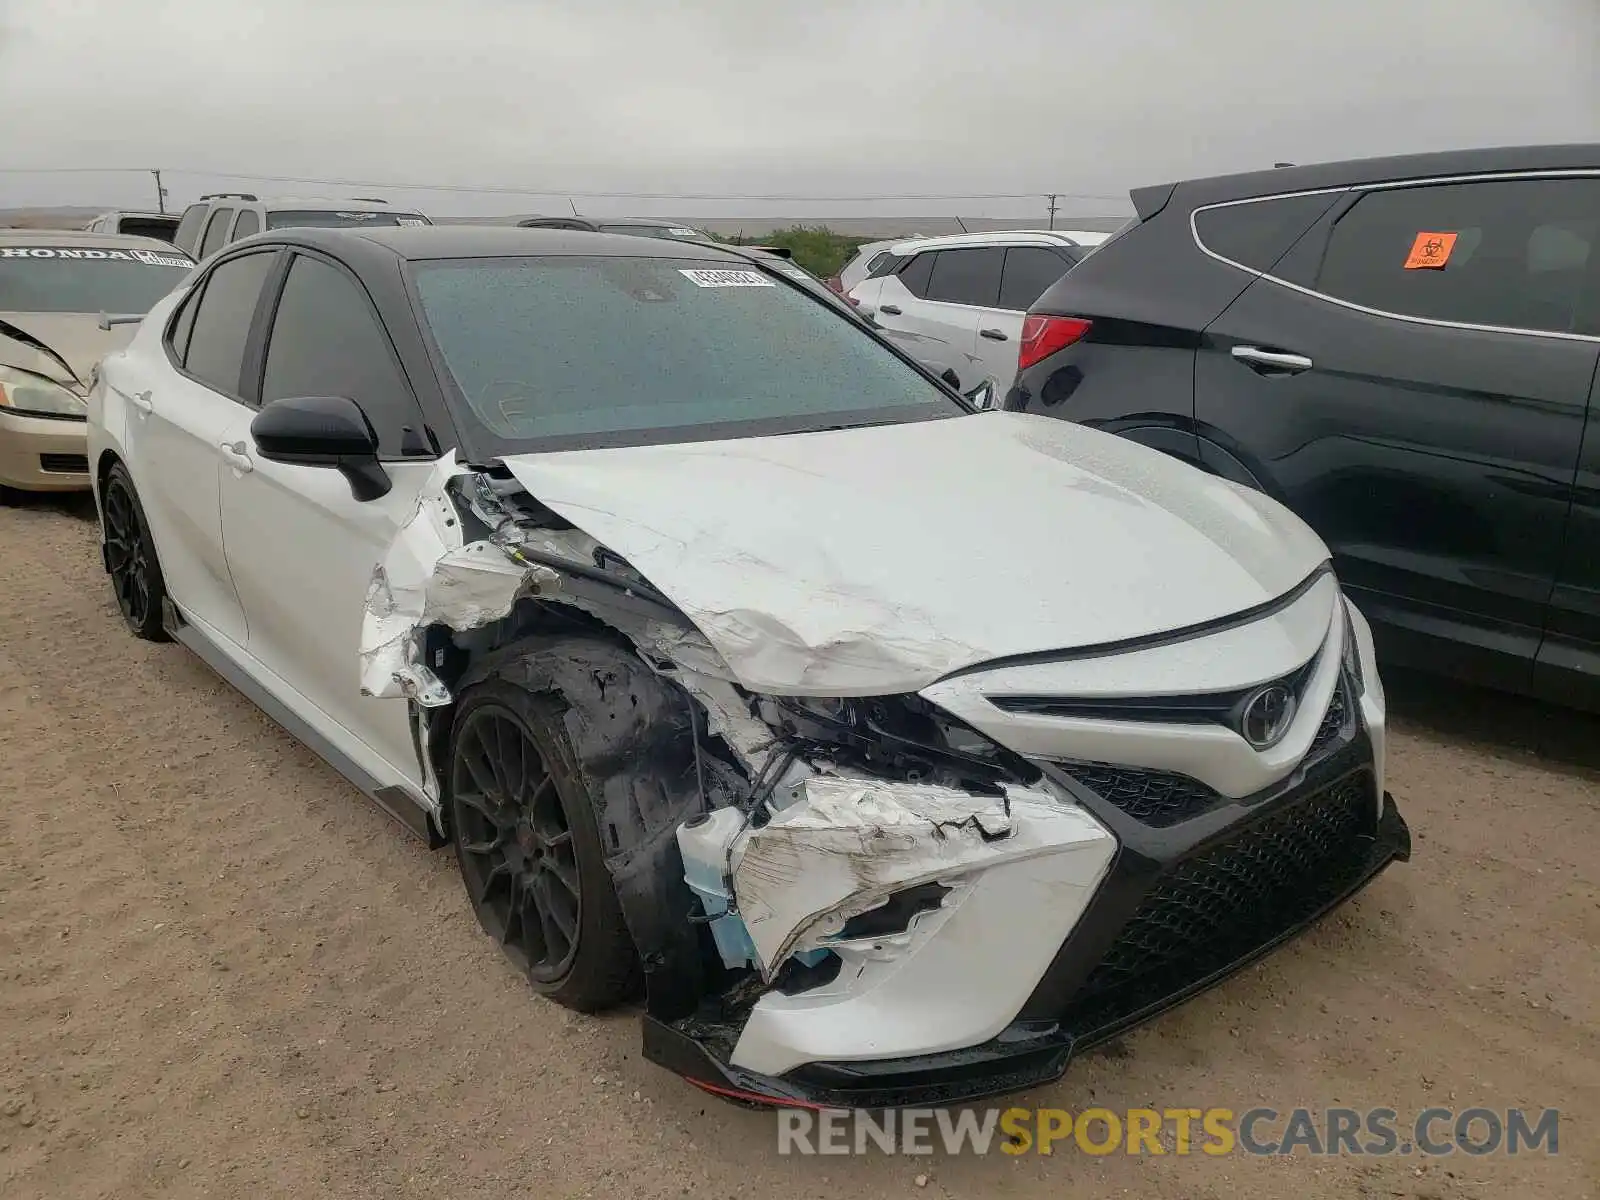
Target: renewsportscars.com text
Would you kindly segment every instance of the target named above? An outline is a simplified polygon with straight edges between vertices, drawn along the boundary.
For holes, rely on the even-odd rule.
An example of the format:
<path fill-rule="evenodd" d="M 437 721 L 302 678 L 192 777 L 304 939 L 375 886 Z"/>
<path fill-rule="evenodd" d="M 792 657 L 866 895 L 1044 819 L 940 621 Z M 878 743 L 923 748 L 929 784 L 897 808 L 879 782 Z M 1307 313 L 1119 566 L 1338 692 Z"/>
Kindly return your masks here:
<path fill-rule="evenodd" d="M 1555 1109 L 1426 1108 L 1408 1117 L 1391 1108 L 1276 1109 L 1257 1106 L 1240 1112 L 1229 1108 L 1104 1109 L 904 1109 L 879 1112 L 787 1109 L 778 1112 L 778 1149 L 781 1154 L 863 1155 L 868 1154 L 1047 1154 L 1067 1152 L 1095 1155 L 1200 1155 L 1423 1156 L 1559 1153 L 1560 1111 Z"/>

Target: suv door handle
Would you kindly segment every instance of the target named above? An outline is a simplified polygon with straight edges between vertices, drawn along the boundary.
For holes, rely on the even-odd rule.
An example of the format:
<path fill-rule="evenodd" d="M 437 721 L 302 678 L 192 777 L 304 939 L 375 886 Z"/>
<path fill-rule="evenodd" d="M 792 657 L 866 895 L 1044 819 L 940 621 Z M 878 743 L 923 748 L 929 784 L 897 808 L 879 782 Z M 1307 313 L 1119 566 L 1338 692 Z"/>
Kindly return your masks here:
<path fill-rule="evenodd" d="M 1231 348 L 1231 356 L 1261 373 L 1276 372 L 1295 374 L 1311 369 L 1314 363 L 1309 357 L 1292 353 L 1272 351 L 1249 345 L 1238 345 Z"/>
<path fill-rule="evenodd" d="M 253 470 L 253 461 L 247 451 L 245 442 L 241 440 L 234 443 L 221 443 L 219 448 L 223 459 L 234 469 L 242 473 L 248 473 Z"/>
<path fill-rule="evenodd" d="M 1005 332 L 999 329 L 992 329 L 980 329 L 980 336 L 989 340 L 1002 341 L 1008 340 Z"/>
<path fill-rule="evenodd" d="M 898 306 L 890 304 L 886 304 L 879 307 L 879 312 L 891 315 L 902 315 L 902 309 Z"/>
<path fill-rule="evenodd" d="M 142 392 L 134 393 L 129 396 L 130 402 L 137 411 L 149 415 L 153 410 L 152 391 L 148 389 Z"/>

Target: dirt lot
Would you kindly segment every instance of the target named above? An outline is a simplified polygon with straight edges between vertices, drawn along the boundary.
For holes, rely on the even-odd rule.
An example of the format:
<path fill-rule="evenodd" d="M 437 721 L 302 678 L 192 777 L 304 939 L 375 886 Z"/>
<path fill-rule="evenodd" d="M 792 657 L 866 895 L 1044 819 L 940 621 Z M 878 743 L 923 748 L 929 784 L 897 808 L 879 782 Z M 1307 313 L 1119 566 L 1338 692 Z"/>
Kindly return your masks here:
<path fill-rule="evenodd" d="M 1079 1061 L 1065 1079 L 1020 1101 L 1068 1107 L 1320 1105 L 1562 1108 L 1559 1157 L 1270 1159 L 1086 1157 L 1068 1148 L 1049 1158 L 779 1158 L 773 1117 L 716 1103 L 639 1058 L 634 1017 L 581 1019 L 533 998 L 472 923 L 450 856 L 426 851 L 181 648 L 137 644 L 122 631 L 97 562 L 87 509 L 40 502 L 0 512 L 0 557 L 6 581 L 0 644 L 0 1194 L 7 1197 L 272 1196 L 736 1196 L 1231 1197 L 1591 1197 L 1600 1195 L 1593 1117 L 1600 1111 L 1600 796 L 1600 723 L 1477 693 L 1391 680 L 1399 717 L 1390 781 L 1416 831 L 1416 857 L 1285 952 L 1105 1052 Z"/>

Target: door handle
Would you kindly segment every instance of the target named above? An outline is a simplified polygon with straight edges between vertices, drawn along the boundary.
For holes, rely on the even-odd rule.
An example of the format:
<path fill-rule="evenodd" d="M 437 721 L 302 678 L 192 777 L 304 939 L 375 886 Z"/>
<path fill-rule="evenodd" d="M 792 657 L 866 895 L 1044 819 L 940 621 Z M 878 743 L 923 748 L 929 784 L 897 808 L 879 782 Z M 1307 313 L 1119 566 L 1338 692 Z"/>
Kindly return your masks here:
<path fill-rule="evenodd" d="M 247 451 L 245 442 L 241 440 L 234 443 L 221 443 L 219 449 L 224 460 L 234 469 L 242 473 L 248 473 L 253 470 L 253 461 Z"/>
<path fill-rule="evenodd" d="M 1272 351 L 1249 345 L 1238 345 L 1231 348 L 1231 356 L 1254 369 L 1264 368 L 1268 371 L 1295 374 L 1311 369 L 1314 363 L 1309 357 L 1292 353 Z"/>
<path fill-rule="evenodd" d="M 142 392 L 131 394 L 129 398 L 130 402 L 136 410 L 147 415 L 153 411 L 152 391 L 148 389 Z"/>
<path fill-rule="evenodd" d="M 879 306 L 879 312 L 891 315 L 902 315 L 902 309 L 896 305 L 888 304 Z"/>
<path fill-rule="evenodd" d="M 1004 341 L 1008 340 L 1005 332 L 999 329 L 981 329 L 980 336 L 987 339 L 997 341 Z"/>

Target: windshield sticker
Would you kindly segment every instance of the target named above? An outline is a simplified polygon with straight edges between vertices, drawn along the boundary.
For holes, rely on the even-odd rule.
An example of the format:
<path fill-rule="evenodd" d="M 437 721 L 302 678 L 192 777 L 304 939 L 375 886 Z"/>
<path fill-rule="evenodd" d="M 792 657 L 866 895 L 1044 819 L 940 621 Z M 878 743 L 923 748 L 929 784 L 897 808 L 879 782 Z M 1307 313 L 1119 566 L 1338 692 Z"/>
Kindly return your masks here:
<path fill-rule="evenodd" d="M 423 226 L 427 224 L 425 220 L 419 217 L 397 217 L 397 224 L 401 226 Z"/>
<path fill-rule="evenodd" d="M 333 215 L 341 219 L 355 221 L 369 221 L 374 219 L 380 214 L 368 212 L 337 212 Z"/>
<path fill-rule="evenodd" d="M 677 237 L 697 238 L 701 236 L 698 231 L 691 228 L 683 227 L 671 227 L 667 230 L 672 236 Z"/>
<path fill-rule="evenodd" d="M 1419 232 L 1416 236 L 1409 254 L 1404 264 L 1405 270 L 1428 269 L 1441 269 L 1446 266 L 1458 237 L 1455 232 Z"/>
<path fill-rule="evenodd" d="M 732 287 L 773 287 L 777 285 L 757 271 L 720 269 L 680 269 L 680 273 L 696 285 L 703 288 Z"/>
<path fill-rule="evenodd" d="M 0 247 L 0 259 L 24 258 L 47 259 L 72 259 L 122 261 L 136 261 L 146 265 L 160 266 L 189 267 L 195 265 L 190 259 L 177 255 L 144 250 L 112 250 L 88 248 L 54 247 L 13 247 Z"/>

